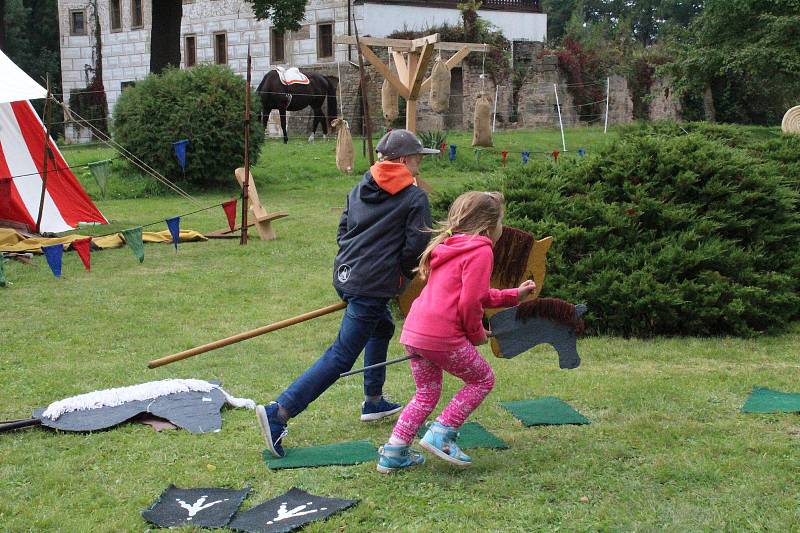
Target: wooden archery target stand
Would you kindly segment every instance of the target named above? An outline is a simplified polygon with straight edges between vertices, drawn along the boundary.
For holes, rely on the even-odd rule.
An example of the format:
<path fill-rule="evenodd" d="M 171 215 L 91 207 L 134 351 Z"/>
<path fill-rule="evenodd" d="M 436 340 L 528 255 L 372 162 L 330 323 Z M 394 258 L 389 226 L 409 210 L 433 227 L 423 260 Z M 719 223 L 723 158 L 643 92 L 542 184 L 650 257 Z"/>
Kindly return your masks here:
<path fill-rule="evenodd" d="M 248 182 L 248 198 L 249 208 L 255 222 L 248 223 L 248 228 L 255 226 L 261 240 L 267 241 L 276 239 L 276 234 L 271 223 L 274 220 L 288 216 L 288 212 L 276 212 L 268 213 L 261 203 L 256 187 L 255 182 L 251 172 Z M 227 229 L 215 231 L 204 235 L 209 238 L 240 238 L 237 232 L 241 232 L 241 226 L 237 226 L 232 229 Z M 235 177 L 240 187 L 243 187 L 245 173 L 245 169 L 240 167 L 235 170 Z"/>
<path fill-rule="evenodd" d="M 406 101 L 406 129 L 416 133 L 417 113 L 417 102 L 419 95 L 430 88 L 431 78 L 424 78 L 434 51 L 456 51 L 445 63 L 448 69 L 454 68 L 472 51 L 486 52 L 490 49 L 489 45 L 474 43 L 440 42 L 438 33 L 412 40 L 362 37 L 357 40 L 352 36 L 334 36 L 334 43 L 360 46 L 360 50 L 364 58 L 377 70 L 381 73 Z M 395 67 L 397 75 L 375 54 L 371 47 L 387 47 Z"/>

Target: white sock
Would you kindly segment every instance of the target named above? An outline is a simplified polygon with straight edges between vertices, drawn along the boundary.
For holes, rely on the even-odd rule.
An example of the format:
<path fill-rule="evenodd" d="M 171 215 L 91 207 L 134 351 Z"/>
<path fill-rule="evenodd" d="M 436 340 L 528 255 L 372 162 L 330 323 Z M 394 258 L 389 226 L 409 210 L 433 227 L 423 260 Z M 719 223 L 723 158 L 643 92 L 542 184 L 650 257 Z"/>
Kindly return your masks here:
<path fill-rule="evenodd" d="M 406 442 L 403 440 L 393 435 L 389 438 L 388 444 L 392 446 L 406 446 L 410 444 L 411 443 Z"/>

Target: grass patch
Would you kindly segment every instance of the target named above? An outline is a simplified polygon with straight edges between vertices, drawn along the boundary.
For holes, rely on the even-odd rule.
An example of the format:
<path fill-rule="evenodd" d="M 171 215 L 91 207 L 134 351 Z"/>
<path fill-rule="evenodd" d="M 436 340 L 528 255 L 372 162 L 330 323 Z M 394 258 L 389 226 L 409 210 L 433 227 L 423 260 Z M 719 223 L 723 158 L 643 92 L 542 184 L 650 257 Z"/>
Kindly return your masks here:
<path fill-rule="evenodd" d="M 578 341 L 583 363 L 576 371 L 559 371 L 555 352 L 544 347 L 510 360 L 496 360 L 484 349 L 498 376 L 496 388 L 472 418 L 509 444 L 509 450 L 471 449 L 475 467 L 457 471 L 432 458 L 416 471 L 382 477 L 371 463 L 342 467 L 269 471 L 261 460 L 263 445 L 252 411 L 224 409 L 222 432 L 198 436 L 182 431 L 155 433 L 146 426 L 130 424 L 90 435 L 60 434 L 35 429 L 0 435 L 0 522 L 3 530 L 127 531 L 147 528 L 139 514 L 171 483 L 183 487 L 218 486 L 255 489 L 242 508 L 249 508 L 294 486 L 316 494 L 362 500 L 359 506 L 305 531 L 349 531 L 714 530 L 791 530 L 800 520 L 797 474 L 800 469 L 800 420 L 797 415 L 746 415 L 738 412 L 754 384 L 784 391 L 798 391 L 800 328 L 797 324 L 785 335 L 755 339 L 693 338 L 639 340 L 595 336 Z M 357 176 L 340 176 L 333 167 L 333 143 L 269 143 L 254 173 L 268 210 L 288 210 L 290 216 L 275 223 L 279 240 L 267 243 L 255 239 L 245 248 L 232 241 L 184 244 L 176 254 L 170 245 L 146 245 L 146 261 L 139 265 L 127 248 L 94 253 L 92 273 L 85 272 L 75 254 L 66 254 L 63 279 L 54 279 L 41 257 L 30 267 L 12 261 L 5 266 L 13 287 L 0 291 L 4 335 L 0 343 L 1 419 L 21 418 L 55 400 L 89 391 L 172 377 L 219 379 L 233 395 L 269 401 L 315 360 L 335 336 L 340 316 L 328 316 L 151 371 L 145 367 L 149 360 L 336 302 L 330 279 L 339 207 Z M 286 446 L 304 447 L 365 439 L 378 446 L 388 437 L 392 422 L 359 423 L 362 381 L 356 376 L 341 380 L 291 424 Z M 592 425 L 525 428 L 500 406 L 500 402 L 556 395 L 590 418 Z M 121 228 L 192 210 L 193 206 L 173 196 L 98 201 L 99 208 Z M 422 172 L 435 188 L 459 184 L 484 170 L 458 170 L 430 160 Z M 408 367 L 401 364 L 389 367 L 386 392 L 405 403 L 414 391 Z M 182 226 L 203 231 L 225 227 L 221 208 L 186 217 Z M 237 193 L 231 190 L 196 194 L 203 206 L 219 202 Z M 70 149 L 64 153 L 70 163 L 98 155 Z M 442 398 L 451 398 L 460 383 L 448 376 Z M 389 357 L 402 355 L 395 336 Z"/>

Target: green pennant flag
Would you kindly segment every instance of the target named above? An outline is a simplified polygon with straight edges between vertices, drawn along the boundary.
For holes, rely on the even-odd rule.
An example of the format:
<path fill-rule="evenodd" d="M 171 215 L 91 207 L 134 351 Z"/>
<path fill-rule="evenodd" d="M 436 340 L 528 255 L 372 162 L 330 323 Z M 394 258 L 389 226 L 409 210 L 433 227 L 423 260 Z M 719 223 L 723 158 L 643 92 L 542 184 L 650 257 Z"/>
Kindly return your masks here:
<path fill-rule="evenodd" d="M 4 265 L 5 259 L 1 253 L 0 256 L 0 287 L 6 287 L 7 285 L 7 280 L 5 274 Z"/>
<path fill-rule="evenodd" d="M 104 199 L 106 196 L 107 184 L 107 180 L 111 167 L 111 160 L 103 160 L 87 164 L 99 187 Z"/>
<path fill-rule="evenodd" d="M 134 228 L 128 229 L 122 231 L 123 238 L 134 254 L 138 259 L 141 264 L 144 260 L 144 247 L 142 237 L 142 226 Z"/>

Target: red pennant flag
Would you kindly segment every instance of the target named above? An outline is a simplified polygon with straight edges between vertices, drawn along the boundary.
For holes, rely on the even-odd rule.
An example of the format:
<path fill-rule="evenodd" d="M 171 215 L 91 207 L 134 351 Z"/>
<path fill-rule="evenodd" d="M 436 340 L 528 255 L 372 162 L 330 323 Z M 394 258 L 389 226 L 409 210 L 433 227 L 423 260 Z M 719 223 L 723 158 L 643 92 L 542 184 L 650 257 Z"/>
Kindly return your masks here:
<path fill-rule="evenodd" d="M 86 270 L 89 271 L 91 270 L 90 263 L 90 249 L 91 237 L 86 237 L 86 238 L 73 241 L 72 244 L 72 248 L 76 251 L 83 263 Z"/>
<path fill-rule="evenodd" d="M 501 153 L 502 159 L 502 165 L 505 166 L 506 164 L 506 163 L 508 152 L 507 150 L 503 150 Z"/>
<path fill-rule="evenodd" d="M 235 227 L 236 223 L 237 200 L 235 199 L 223 203 L 221 203 L 227 217 L 228 223 L 231 231 L 233 231 Z"/>
<path fill-rule="evenodd" d="M 558 157 L 560 152 L 558 150 L 554 150 L 552 154 L 555 162 L 557 163 Z"/>
<path fill-rule="evenodd" d="M 446 151 L 447 147 L 446 143 L 443 142 L 441 145 L 441 154 L 444 154 Z"/>

